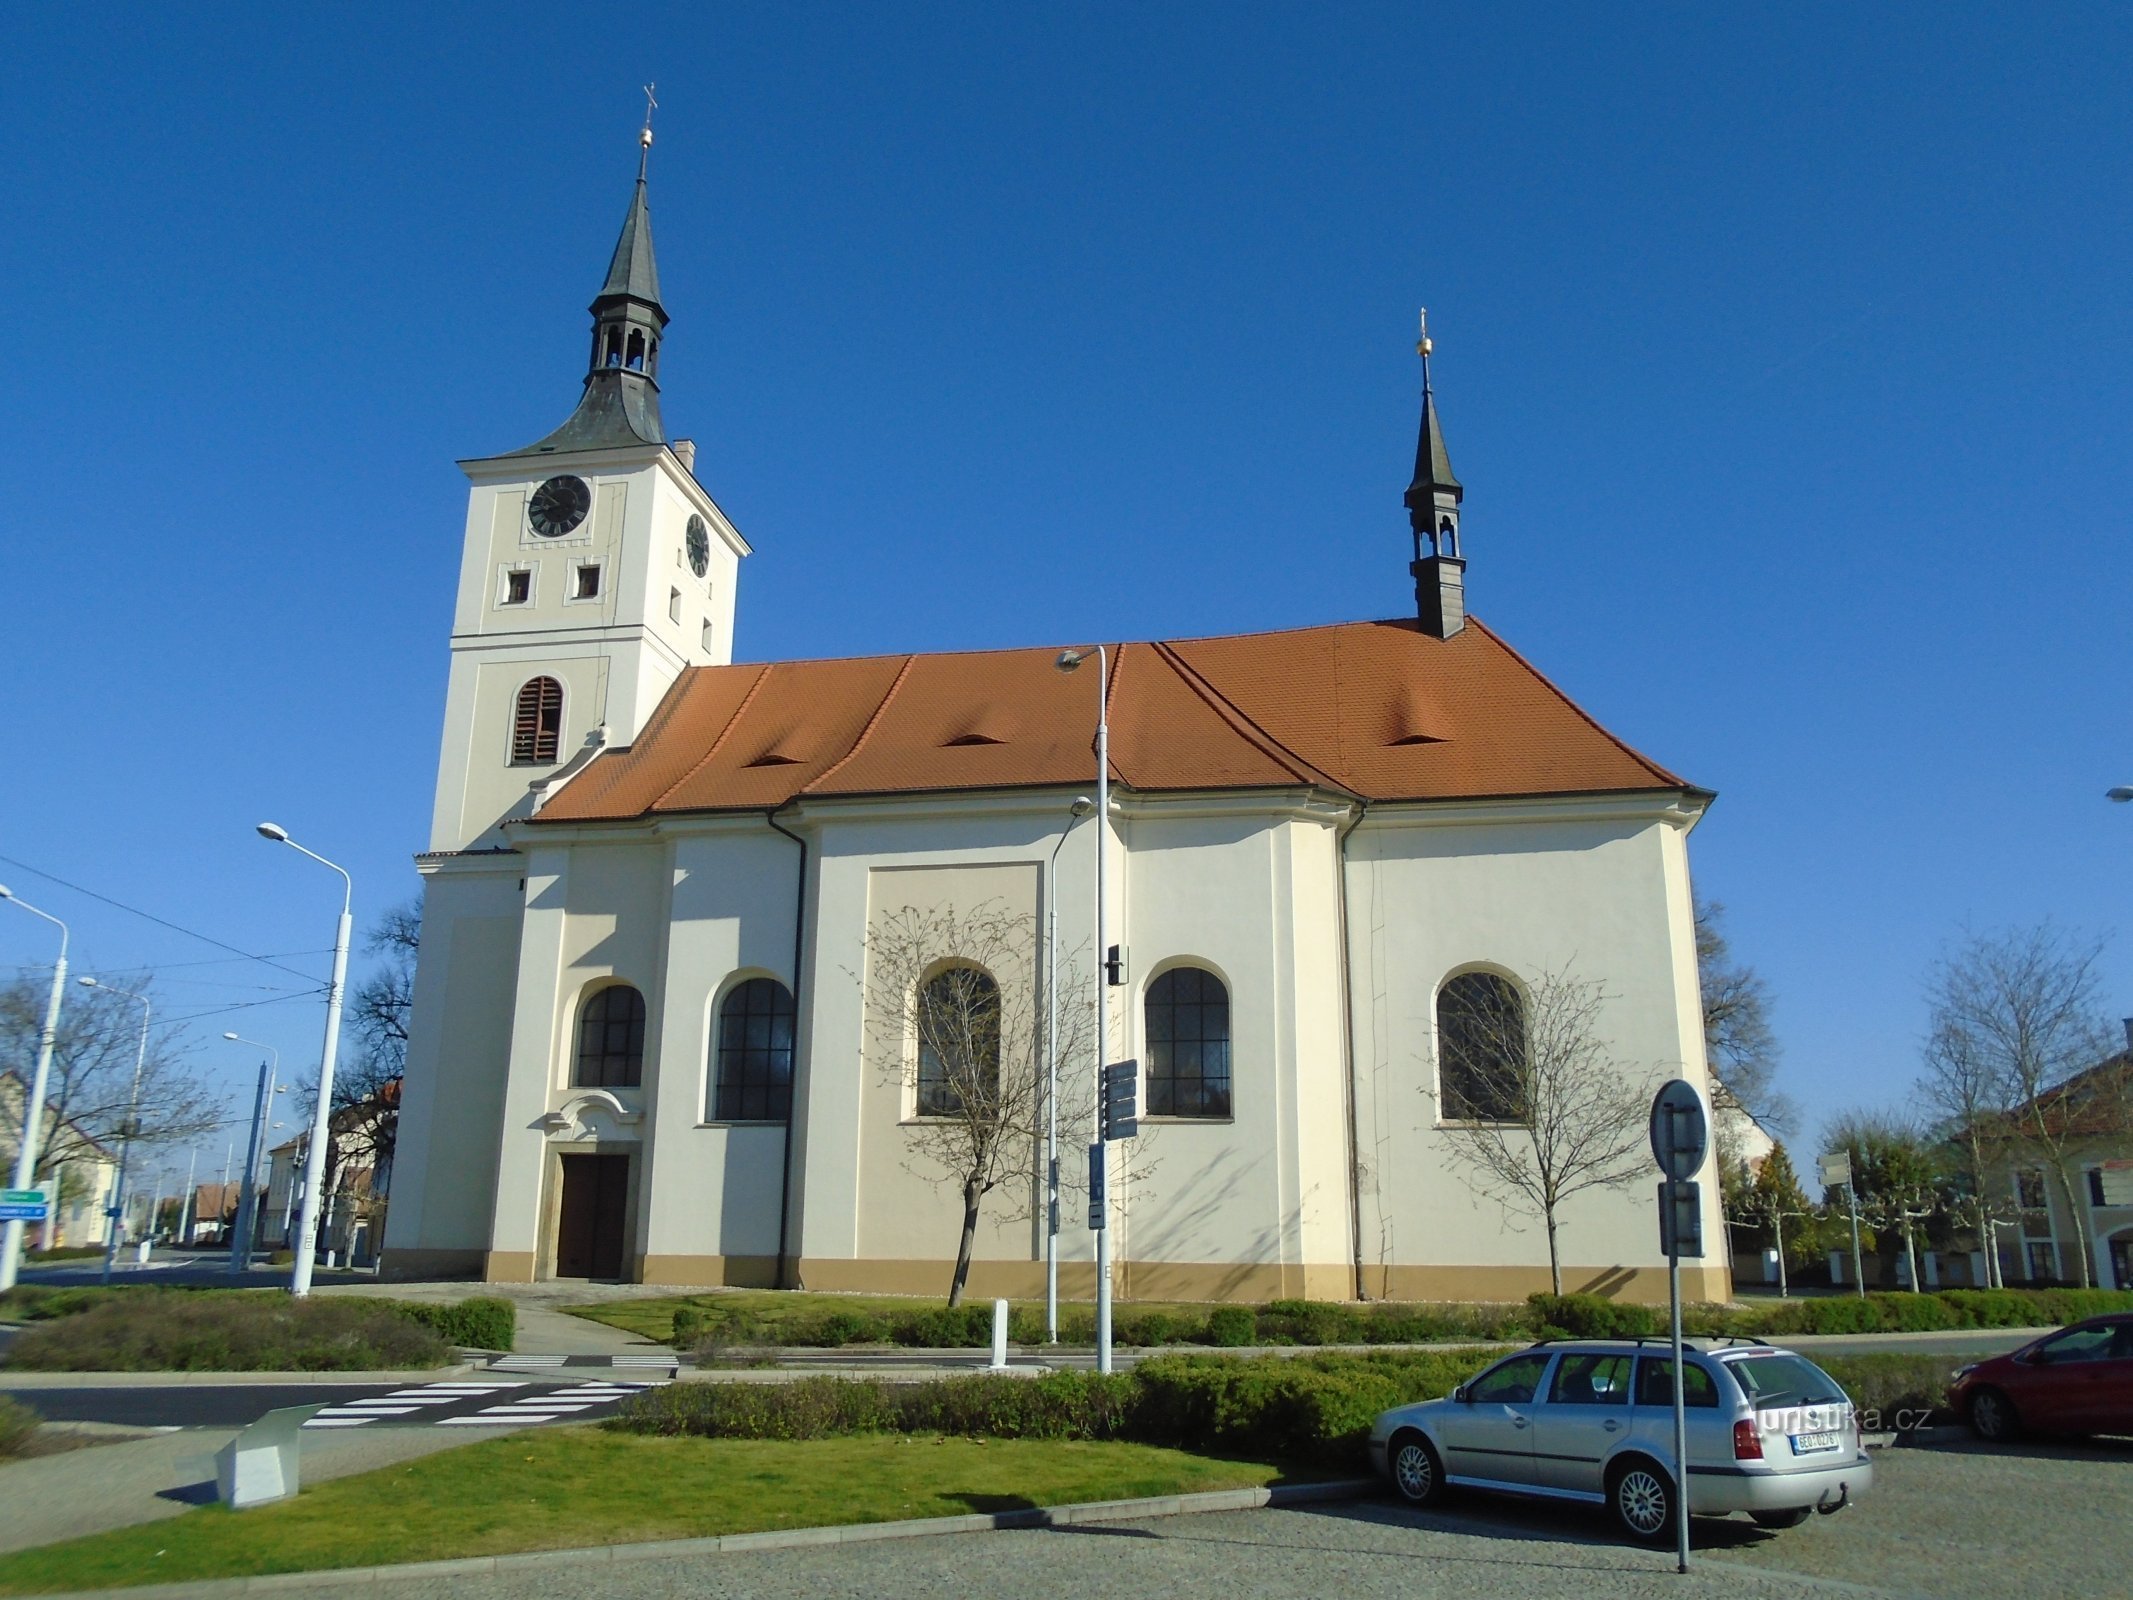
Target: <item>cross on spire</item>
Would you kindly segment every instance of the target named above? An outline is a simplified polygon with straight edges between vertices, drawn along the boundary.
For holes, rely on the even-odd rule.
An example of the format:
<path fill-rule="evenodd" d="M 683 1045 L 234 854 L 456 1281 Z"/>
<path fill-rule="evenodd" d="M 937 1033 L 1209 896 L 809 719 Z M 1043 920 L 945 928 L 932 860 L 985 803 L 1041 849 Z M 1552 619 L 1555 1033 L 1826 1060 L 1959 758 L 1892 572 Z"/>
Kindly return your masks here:
<path fill-rule="evenodd" d="M 653 142 L 652 117 L 658 103 L 655 97 L 655 84 L 649 83 L 641 87 L 647 102 L 644 120 L 640 134 L 640 161 L 639 182 L 645 181 L 649 150 Z"/>

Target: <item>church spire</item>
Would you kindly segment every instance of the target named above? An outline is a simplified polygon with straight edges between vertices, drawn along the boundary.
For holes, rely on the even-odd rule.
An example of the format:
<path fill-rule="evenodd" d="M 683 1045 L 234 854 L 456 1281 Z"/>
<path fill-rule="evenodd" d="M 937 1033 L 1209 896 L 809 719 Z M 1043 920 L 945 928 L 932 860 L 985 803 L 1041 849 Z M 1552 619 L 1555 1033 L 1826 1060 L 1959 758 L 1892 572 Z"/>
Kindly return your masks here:
<path fill-rule="evenodd" d="M 579 405 L 562 426 L 518 455 L 665 443 L 657 380 L 660 345 L 669 319 L 661 301 L 646 193 L 652 99 L 648 85 L 646 122 L 640 133 L 640 164 L 634 190 L 604 282 L 589 307 L 593 322 L 589 367 Z"/>
<path fill-rule="evenodd" d="M 1461 554 L 1459 523 L 1463 488 L 1453 474 L 1436 409 L 1430 372 L 1433 342 L 1428 333 L 1426 309 L 1421 313 L 1417 346 L 1423 373 L 1422 413 L 1413 478 L 1404 495 L 1413 537 L 1413 557 L 1409 569 L 1415 581 L 1419 624 L 1422 631 L 1440 639 L 1456 635 L 1465 625 L 1463 582 L 1465 562 Z"/>

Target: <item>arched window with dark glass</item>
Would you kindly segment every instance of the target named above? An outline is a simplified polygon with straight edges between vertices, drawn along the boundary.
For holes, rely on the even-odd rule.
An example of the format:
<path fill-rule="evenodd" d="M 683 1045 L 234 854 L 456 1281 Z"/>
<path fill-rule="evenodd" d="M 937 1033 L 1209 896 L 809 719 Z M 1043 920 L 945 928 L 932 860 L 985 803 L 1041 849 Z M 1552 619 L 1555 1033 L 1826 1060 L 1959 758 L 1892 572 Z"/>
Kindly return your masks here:
<path fill-rule="evenodd" d="M 600 989 L 586 1000 L 579 1018 L 574 1084 L 580 1087 L 635 1088 L 641 1084 L 646 1012 L 643 998 L 633 986 L 618 984 Z"/>
<path fill-rule="evenodd" d="M 712 1120 L 723 1122 L 783 1122 L 790 1114 L 796 1016 L 794 997 L 784 985 L 771 978 L 754 978 L 737 985 L 720 1006 L 716 1027 L 715 1086 Z"/>
<path fill-rule="evenodd" d="M 998 1100 L 1001 1038 L 1001 1002 L 998 984 L 988 973 L 974 966 L 951 966 L 933 975 L 920 986 L 915 1005 L 915 1028 L 918 1050 L 916 1114 L 923 1117 L 985 1116 Z"/>
<path fill-rule="evenodd" d="M 1225 1118 L 1231 1115 L 1230 1010 L 1227 988 L 1213 972 L 1185 965 L 1160 974 L 1148 988 L 1145 1005 L 1147 1059 L 1147 1111 L 1150 1116 Z"/>
<path fill-rule="evenodd" d="M 562 724 L 563 692 L 560 683 L 552 677 L 541 676 L 529 680 L 518 693 L 512 730 L 511 763 L 515 765 L 552 764 L 557 760 Z"/>
<path fill-rule="evenodd" d="M 1518 1123 L 1526 1120 L 1528 1047 L 1523 997 L 1516 985 L 1497 974 L 1467 971 L 1448 980 L 1439 991 L 1437 1004 L 1438 1079 L 1442 1121 Z"/>

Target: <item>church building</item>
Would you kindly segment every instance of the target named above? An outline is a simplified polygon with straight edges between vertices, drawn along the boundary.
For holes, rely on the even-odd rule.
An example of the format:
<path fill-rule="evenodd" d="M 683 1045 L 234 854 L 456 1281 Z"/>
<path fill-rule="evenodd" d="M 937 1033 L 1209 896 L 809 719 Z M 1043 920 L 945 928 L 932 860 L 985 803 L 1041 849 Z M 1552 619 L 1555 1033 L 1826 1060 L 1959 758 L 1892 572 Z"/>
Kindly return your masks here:
<path fill-rule="evenodd" d="M 1233 636 L 735 664 L 731 644 L 745 540 L 697 477 L 694 445 L 668 435 L 661 408 L 662 304 L 643 167 L 597 297 L 582 398 L 561 427 L 522 449 L 461 462 L 470 482 L 415 993 L 384 1268 L 389 1275 L 947 1293 L 965 1231 L 965 1185 L 937 1159 L 965 1099 L 910 1018 L 951 974 L 998 998 L 988 1085 L 1040 1061 L 1057 1069 L 1061 1293 L 1086 1299 L 1096 1283 L 1086 1183 L 1097 1061 L 1133 1062 L 1142 1120 L 1107 1172 L 1115 1292 L 1137 1299 L 1513 1299 L 1550 1285 L 1547 1229 L 1489 1193 L 1462 1152 L 1472 1123 L 1520 1120 L 1489 1072 L 1526 1048 L 1492 1029 L 1553 973 L 1594 986 L 1605 1053 L 1643 1087 L 1679 1075 L 1707 1090 L 1686 839 L 1712 798 L 1609 734 L 1467 607 L 1462 508 L 1424 358 L 1419 444 L 1405 502 L 1412 605 L 1390 618 Z M 1647 1301 L 1666 1296 L 1651 1171 L 1569 1199 L 1558 1220 L 1564 1287 Z M 968 1240 L 973 1295 L 1043 1293 L 1049 1202 L 1044 1138 L 1017 1119 Z M 913 965 L 881 942 L 889 929 L 957 930 L 984 922 L 990 942 Z M 1706 1261 L 1683 1272 L 1690 1297 L 1729 1296 L 1714 1171 L 1704 1171 Z M 1109 816 L 1093 816 L 1100 693 L 1108 736 Z M 1100 962 L 1093 924 L 1099 851 L 1110 904 Z"/>

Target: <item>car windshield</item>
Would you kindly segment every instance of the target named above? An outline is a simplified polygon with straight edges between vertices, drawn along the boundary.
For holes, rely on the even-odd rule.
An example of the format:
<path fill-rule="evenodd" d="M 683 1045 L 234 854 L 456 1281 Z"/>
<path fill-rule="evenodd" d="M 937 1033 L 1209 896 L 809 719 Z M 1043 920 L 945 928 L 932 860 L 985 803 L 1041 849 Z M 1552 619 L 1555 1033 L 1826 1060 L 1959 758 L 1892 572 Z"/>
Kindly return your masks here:
<path fill-rule="evenodd" d="M 1795 1354 L 1774 1354 L 1743 1357 L 1725 1363 L 1727 1371 L 1735 1378 L 1749 1401 L 1757 1410 L 1789 1405 L 1843 1404 L 1847 1398 L 1841 1388 L 1814 1364 Z"/>

